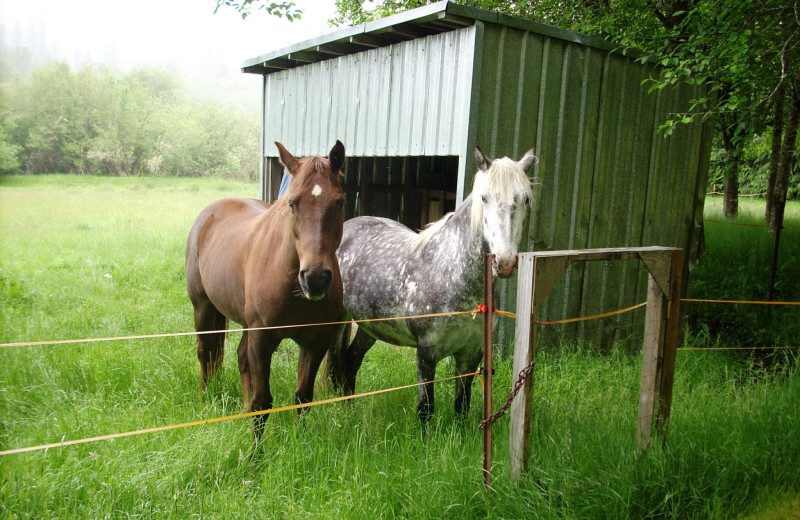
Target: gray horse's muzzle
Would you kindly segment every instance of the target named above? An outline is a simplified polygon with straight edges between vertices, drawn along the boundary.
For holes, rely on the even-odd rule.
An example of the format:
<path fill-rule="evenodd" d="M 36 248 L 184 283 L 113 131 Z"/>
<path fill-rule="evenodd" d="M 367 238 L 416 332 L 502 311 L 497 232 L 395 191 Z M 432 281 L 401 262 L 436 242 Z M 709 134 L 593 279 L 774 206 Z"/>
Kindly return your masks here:
<path fill-rule="evenodd" d="M 495 256 L 492 266 L 493 276 L 502 278 L 506 278 L 512 276 L 516 270 L 518 259 L 517 255 L 501 258 Z"/>

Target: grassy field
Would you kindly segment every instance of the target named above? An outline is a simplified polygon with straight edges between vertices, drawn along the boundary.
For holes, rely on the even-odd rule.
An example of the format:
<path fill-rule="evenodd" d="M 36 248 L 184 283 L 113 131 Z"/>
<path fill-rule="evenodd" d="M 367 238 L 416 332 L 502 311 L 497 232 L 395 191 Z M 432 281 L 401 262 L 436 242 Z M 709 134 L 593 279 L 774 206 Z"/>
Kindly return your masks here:
<path fill-rule="evenodd" d="M 0 518 L 582 518 L 796 518 L 800 471 L 800 361 L 788 351 L 769 370 L 753 365 L 750 358 L 717 352 L 678 352 L 672 420 L 666 447 L 638 454 L 634 438 L 641 359 L 615 351 L 602 357 L 567 347 L 561 353 L 541 355 L 537 364 L 531 471 L 518 485 L 509 479 L 507 418 L 495 424 L 494 489 L 486 494 L 481 473 L 480 386 L 476 381 L 473 406 L 465 425 L 457 420 L 452 409 L 453 383 L 439 384 L 436 415 L 425 439 L 421 437 L 415 411 L 416 390 L 406 390 L 312 409 L 301 422 L 293 412 L 271 416 L 261 450 L 252 450 L 251 422 L 243 420 L 0 457 Z M 0 177 L 0 342 L 10 342 L 192 331 L 191 308 L 184 289 L 183 260 L 186 234 L 197 212 L 210 201 L 225 196 L 256 196 L 257 185 L 218 180 L 44 176 L 40 177 Z M 240 413 L 242 391 L 231 346 L 222 372 L 203 397 L 192 336 L 182 337 L 36 347 L 0 347 L 0 450 L 30 446 Z M 360 390 L 373 390 L 416 382 L 412 350 L 387 347 L 372 349 L 360 374 Z M 297 359 L 297 348 L 286 343 L 274 357 L 272 384 L 277 406 L 292 403 Z M 733 239 L 723 248 L 718 240 L 743 228 L 707 225 L 708 258 L 701 262 L 706 275 L 729 278 L 711 259 L 742 241 Z M 497 368 L 494 402 L 503 403 L 511 384 L 510 365 L 501 363 Z M 793 204 L 786 227 L 800 227 L 800 204 Z M 687 344 L 711 342 L 709 327 Z M 453 367 L 445 362 L 437 375 L 450 376 Z M 315 397 L 332 396 L 322 386 Z M 239 334 L 231 333 L 228 344 L 235 345 Z"/>

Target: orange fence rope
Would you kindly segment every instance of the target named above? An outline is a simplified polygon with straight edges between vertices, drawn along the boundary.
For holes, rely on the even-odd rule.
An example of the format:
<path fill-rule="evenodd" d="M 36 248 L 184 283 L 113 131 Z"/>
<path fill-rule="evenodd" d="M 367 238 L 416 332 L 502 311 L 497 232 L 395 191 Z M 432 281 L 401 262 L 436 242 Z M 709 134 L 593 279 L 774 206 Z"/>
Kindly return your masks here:
<path fill-rule="evenodd" d="M 164 338 L 208 334 L 291 328 L 314 326 L 340 325 L 350 323 L 360 323 L 390 321 L 464 315 L 471 315 L 474 319 L 478 313 L 486 313 L 487 307 L 483 304 L 476 304 L 476 310 L 423 314 L 410 316 L 328 322 L 322 323 L 272 326 L 192 332 L 186 332 L 89 338 L 5 343 L 0 343 L 0 348 L 86 343 L 127 340 Z M 549 321 L 537 320 L 538 325 L 551 325 L 571 323 L 599 319 L 627 312 L 645 306 L 646 301 L 626 308 L 588 316 Z M 761 301 L 683 298 L 681 302 L 738 304 L 755 305 L 800 306 L 800 301 Z M 493 313 L 516 320 L 516 314 L 511 312 L 492 308 Z"/>
<path fill-rule="evenodd" d="M 536 323 L 540 325 L 549 325 L 570 323 L 598 319 L 624 313 L 637 309 L 646 305 L 646 301 L 629 307 L 604 313 L 587 316 L 550 321 L 543 321 L 537 320 Z M 500 310 L 493 308 L 492 310 L 494 314 L 496 314 L 514 319 L 516 319 L 516 314 L 511 312 Z M 486 305 L 480 304 L 474 314 L 486 313 Z"/>
<path fill-rule="evenodd" d="M 783 350 L 789 350 L 800 349 L 800 346 L 768 346 L 766 347 L 680 347 L 675 350 L 692 351 L 740 351 Z"/>
<path fill-rule="evenodd" d="M 358 323 L 392 321 L 408 319 L 420 319 L 446 316 L 473 315 L 478 311 L 455 311 L 453 312 L 424 314 L 401 317 L 393 317 L 358 320 L 339 321 L 320 323 L 288 325 L 231 329 L 207 331 L 170 333 L 92 338 L 22 342 L 5 343 L 0 344 L 0 348 L 31 346 L 54 345 L 126 340 L 163 338 L 207 334 L 283 329 L 316 326 L 340 325 L 351 323 Z"/>
<path fill-rule="evenodd" d="M 47 444 L 0 451 L 0 456 L 45 450 L 53 448 L 75 445 L 159 432 L 167 431 L 252 417 L 288 411 L 301 409 L 387 393 L 395 391 L 479 375 L 480 371 L 454 376 L 433 381 L 411 384 L 397 387 L 326 399 L 322 400 L 255 411 L 182 423 L 111 434 Z"/>
<path fill-rule="evenodd" d="M 704 219 L 704 222 L 716 223 L 735 226 L 752 227 L 762 228 L 767 229 L 767 226 L 764 224 L 755 224 L 735 222 L 722 221 L 713 219 Z M 788 227 L 783 227 L 783 231 L 796 231 L 798 228 Z"/>
<path fill-rule="evenodd" d="M 589 316 L 550 321 L 541 321 L 537 320 L 537 323 L 541 325 L 549 325 L 570 323 L 598 319 L 628 312 L 636 309 L 645 306 L 647 302 L 643 302 L 626 308 L 608 312 Z"/>
<path fill-rule="evenodd" d="M 693 299 L 688 298 L 684 299 L 681 299 L 681 302 L 690 302 L 713 303 L 739 304 L 758 305 L 777 305 L 796 306 L 800 306 L 800 301 L 758 301 L 736 300 L 726 300 L 704 299 Z"/>

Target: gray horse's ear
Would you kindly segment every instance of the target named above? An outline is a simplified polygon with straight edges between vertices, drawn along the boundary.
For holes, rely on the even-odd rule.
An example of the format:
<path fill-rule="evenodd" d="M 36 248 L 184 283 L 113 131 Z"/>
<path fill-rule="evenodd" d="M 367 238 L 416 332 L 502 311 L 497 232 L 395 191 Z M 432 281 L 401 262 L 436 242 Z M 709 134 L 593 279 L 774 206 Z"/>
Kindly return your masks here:
<path fill-rule="evenodd" d="M 538 159 L 535 155 L 535 149 L 531 148 L 525 155 L 518 163 L 520 167 L 523 171 L 527 173 L 532 166 L 538 163 Z"/>
<path fill-rule="evenodd" d="M 333 172 L 339 172 L 343 166 L 345 161 L 345 150 L 344 146 L 338 139 L 336 143 L 330 151 L 328 157 L 330 162 L 331 168 Z"/>
<path fill-rule="evenodd" d="M 477 167 L 482 171 L 485 171 L 489 169 L 491 161 L 489 160 L 478 146 L 476 146 L 475 151 L 475 159 Z"/>
<path fill-rule="evenodd" d="M 298 163 L 297 159 L 279 142 L 275 142 L 275 144 L 278 149 L 280 162 L 290 173 L 294 173 Z"/>

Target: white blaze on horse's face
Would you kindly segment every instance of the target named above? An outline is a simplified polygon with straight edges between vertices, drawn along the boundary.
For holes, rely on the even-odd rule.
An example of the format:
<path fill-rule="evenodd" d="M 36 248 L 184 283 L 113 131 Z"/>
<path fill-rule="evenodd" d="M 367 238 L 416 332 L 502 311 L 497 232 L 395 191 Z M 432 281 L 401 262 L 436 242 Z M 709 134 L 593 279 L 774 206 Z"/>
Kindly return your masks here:
<path fill-rule="evenodd" d="M 298 283 L 304 297 L 313 301 L 325 299 L 328 295 L 339 267 L 334 253 L 341 242 L 344 217 L 344 195 L 341 184 L 340 173 L 345 157 L 344 146 L 338 140 L 326 159 L 321 157 L 296 158 L 277 142 L 281 162 L 293 176 L 285 198 L 285 203 L 291 212 L 290 227 L 298 264 Z"/>
<path fill-rule="evenodd" d="M 476 161 L 480 170 L 476 173 L 473 191 L 473 226 L 479 226 L 490 251 L 494 255 L 493 276 L 508 277 L 513 274 L 517 266 L 518 245 L 521 238 L 524 222 L 529 210 L 532 194 L 530 182 L 525 173 L 536 160 L 532 149 L 518 162 L 508 158 L 498 159 L 490 163 L 480 149 L 476 147 Z"/>

